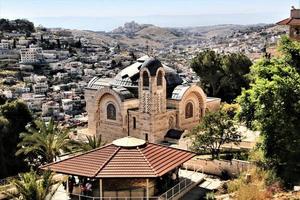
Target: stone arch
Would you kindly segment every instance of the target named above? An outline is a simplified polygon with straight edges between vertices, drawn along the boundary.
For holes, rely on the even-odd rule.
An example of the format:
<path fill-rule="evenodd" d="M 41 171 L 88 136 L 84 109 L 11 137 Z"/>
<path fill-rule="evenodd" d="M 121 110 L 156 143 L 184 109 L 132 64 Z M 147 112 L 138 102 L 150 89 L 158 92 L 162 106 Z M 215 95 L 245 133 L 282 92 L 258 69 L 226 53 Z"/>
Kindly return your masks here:
<path fill-rule="evenodd" d="M 165 73 L 162 67 L 161 69 L 157 70 L 156 77 L 156 85 L 159 86 L 163 86 L 164 85 L 164 81 Z"/>
<path fill-rule="evenodd" d="M 196 85 L 192 85 L 191 87 L 186 90 L 182 98 L 181 102 L 184 103 L 185 106 L 189 99 L 188 97 L 193 94 L 196 96 L 199 102 L 199 105 L 200 117 L 203 117 L 205 113 L 206 105 L 206 96 L 204 92 L 201 87 L 200 87 Z M 196 106 L 195 104 L 194 106 Z M 194 108 L 195 110 L 195 107 Z"/>
<path fill-rule="evenodd" d="M 116 118 L 118 121 L 118 113 L 122 112 L 121 111 L 122 100 L 117 92 L 116 93 L 113 89 L 106 87 L 97 91 L 95 96 L 96 100 L 95 99 L 96 104 L 95 107 L 96 113 L 95 111 L 96 115 L 95 119 L 100 120 L 98 121 L 102 120 L 99 118 L 102 118 L 100 115 L 100 106 L 102 99 L 106 97 L 107 96 L 111 96 L 113 101 L 109 101 L 113 103 L 116 109 Z M 106 114 L 103 118 L 107 119 L 106 118 Z M 106 107 L 105 110 L 106 112 Z M 105 106 L 107 106 L 106 104 Z"/>
<path fill-rule="evenodd" d="M 187 102 L 186 102 L 185 106 L 184 110 L 185 108 L 185 119 L 188 119 L 194 117 L 195 108 L 194 103 L 193 101 L 189 101 Z"/>

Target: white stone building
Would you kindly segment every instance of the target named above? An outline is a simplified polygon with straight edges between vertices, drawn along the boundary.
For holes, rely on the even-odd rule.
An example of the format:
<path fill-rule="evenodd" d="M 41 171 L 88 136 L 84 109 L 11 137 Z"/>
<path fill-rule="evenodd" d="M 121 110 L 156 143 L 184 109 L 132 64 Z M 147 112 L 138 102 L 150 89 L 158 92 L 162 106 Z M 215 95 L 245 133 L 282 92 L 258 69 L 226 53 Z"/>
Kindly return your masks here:
<path fill-rule="evenodd" d="M 43 63 L 43 61 L 44 61 L 42 48 L 31 45 L 30 48 L 21 49 L 20 51 L 21 57 L 21 62 L 19 63 L 26 64 L 36 64 Z"/>

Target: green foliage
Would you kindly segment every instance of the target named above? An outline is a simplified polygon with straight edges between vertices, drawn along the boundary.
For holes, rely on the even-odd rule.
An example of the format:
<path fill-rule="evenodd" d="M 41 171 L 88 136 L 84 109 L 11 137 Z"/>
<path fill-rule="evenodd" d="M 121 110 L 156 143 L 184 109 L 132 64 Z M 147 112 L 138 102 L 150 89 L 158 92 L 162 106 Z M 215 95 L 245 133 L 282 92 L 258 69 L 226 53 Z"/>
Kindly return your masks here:
<path fill-rule="evenodd" d="M 65 128 L 60 128 L 58 124 L 52 118 L 48 124 L 42 121 L 38 120 L 34 121 L 33 125 L 27 127 L 27 132 L 21 134 L 21 141 L 18 145 L 19 149 L 16 153 L 16 155 L 24 154 L 25 155 L 33 156 L 33 160 L 30 160 L 31 164 L 38 165 L 55 161 L 57 157 L 64 151 L 68 152 L 72 150 L 72 143 L 69 137 L 69 130 Z"/>
<path fill-rule="evenodd" d="M 291 40 L 288 36 L 283 36 L 279 42 L 278 50 L 281 52 L 282 52 L 283 58 L 285 62 L 297 69 L 298 73 L 300 70 L 300 43 L 296 41 Z"/>
<path fill-rule="evenodd" d="M 281 49 L 285 49 L 283 59 L 265 59 L 258 62 L 252 67 L 250 75 L 252 83 L 248 90 L 244 90 L 238 99 L 241 109 L 237 117 L 242 121 L 246 122 L 247 126 L 251 128 L 260 130 L 262 135 L 263 140 L 260 146 L 264 154 L 266 164 L 270 167 L 277 169 L 278 175 L 290 182 L 300 177 L 291 175 L 299 173 L 300 153 L 300 136 L 299 132 L 300 128 L 300 76 L 296 67 L 292 66 L 299 61 L 289 62 L 296 58 L 295 55 L 291 56 L 288 52 L 298 51 L 295 41 L 288 44 L 285 37 L 281 42 L 286 46 L 280 46 Z M 293 173 L 287 174 L 292 171 Z"/>
<path fill-rule="evenodd" d="M 224 111 L 230 118 L 230 119 L 234 119 L 238 112 L 240 108 L 239 104 L 235 103 L 234 104 L 230 104 L 224 103 L 221 108 L 223 112 Z"/>
<path fill-rule="evenodd" d="M 215 199 L 215 194 L 213 192 L 209 192 L 207 193 L 206 194 L 205 199 L 208 200 L 215 200 L 216 198 Z"/>
<path fill-rule="evenodd" d="M 3 31 L 11 32 L 12 31 L 16 31 L 24 33 L 30 33 L 35 31 L 33 23 L 25 19 L 19 19 L 13 20 L 3 19 L 4 18 L 0 19 L 0 30 Z"/>
<path fill-rule="evenodd" d="M 8 192 L 4 193 L 10 198 L 15 199 L 15 198 L 25 200 L 41 200 L 52 199 L 54 195 L 61 183 L 54 180 L 53 176 L 55 175 L 49 171 L 44 172 L 41 177 L 39 176 L 38 175 L 35 171 L 31 170 L 30 172 L 22 174 L 20 174 L 20 180 L 14 179 L 11 184 L 16 188 L 16 192 Z"/>
<path fill-rule="evenodd" d="M 200 78 L 201 85 L 209 96 L 214 96 L 219 97 L 226 101 L 230 102 L 234 100 L 241 92 L 241 88 L 245 87 L 246 89 L 248 86 L 248 81 L 245 75 L 249 73 L 252 63 L 249 58 L 244 55 L 239 53 L 223 54 L 219 54 L 215 52 L 210 50 L 205 51 L 201 52 L 192 60 L 191 65 L 192 68 L 197 74 Z"/>
<path fill-rule="evenodd" d="M 220 149 L 223 144 L 232 142 L 237 145 L 241 140 L 241 136 L 237 129 L 235 124 L 225 112 L 221 111 L 218 112 L 210 113 L 206 114 L 201 123 L 190 132 L 189 134 L 193 141 L 192 148 L 194 151 L 199 152 L 206 150 L 210 151 L 213 159 L 219 157 Z"/>
<path fill-rule="evenodd" d="M 23 161 L 23 157 L 16 157 L 15 154 L 17 150 L 17 145 L 20 141 L 19 136 L 21 132 L 25 131 L 25 126 L 33 119 L 30 112 L 25 104 L 19 101 L 14 101 L 12 102 L 6 102 L 0 106 L 0 170 L 0 179 L 9 176 L 16 175 L 17 173 L 26 169 L 26 165 Z"/>
<path fill-rule="evenodd" d="M 100 147 L 106 144 L 102 140 L 102 136 L 100 135 L 95 135 L 93 136 L 86 136 L 87 142 L 85 141 L 73 141 L 74 149 L 77 149 L 85 151 L 89 151 Z"/>

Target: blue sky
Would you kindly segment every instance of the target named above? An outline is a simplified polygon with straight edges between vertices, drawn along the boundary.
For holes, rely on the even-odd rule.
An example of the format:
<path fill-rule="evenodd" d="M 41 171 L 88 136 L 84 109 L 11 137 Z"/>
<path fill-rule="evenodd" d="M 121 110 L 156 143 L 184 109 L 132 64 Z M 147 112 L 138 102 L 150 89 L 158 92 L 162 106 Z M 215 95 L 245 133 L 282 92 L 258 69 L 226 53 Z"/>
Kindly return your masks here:
<path fill-rule="evenodd" d="M 151 23 L 162 26 L 174 27 L 175 26 L 195 26 L 221 24 L 242 24 L 265 23 L 273 23 L 283 18 L 288 17 L 291 5 L 298 7 L 300 3 L 300 0 L 46 0 L 0 0 L 0 17 L 13 19 L 18 18 L 26 18 L 34 21 L 36 25 L 41 24 L 50 27 L 60 27 L 99 30 L 110 30 L 125 23 L 123 22 L 134 20 L 141 23 Z"/>

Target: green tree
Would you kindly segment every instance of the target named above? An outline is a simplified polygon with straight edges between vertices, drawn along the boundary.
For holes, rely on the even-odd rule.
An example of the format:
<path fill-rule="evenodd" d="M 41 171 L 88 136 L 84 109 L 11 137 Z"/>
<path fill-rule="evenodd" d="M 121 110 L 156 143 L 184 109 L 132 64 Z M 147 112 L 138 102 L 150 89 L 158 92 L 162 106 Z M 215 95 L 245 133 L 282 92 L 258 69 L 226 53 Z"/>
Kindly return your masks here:
<path fill-rule="evenodd" d="M 106 144 L 102 140 L 102 139 L 101 135 L 95 135 L 93 136 L 86 136 L 87 141 L 74 141 L 74 148 L 77 149 L 85 151 L 90 151 L 90 150 L 98 148 Z"/>
<path fill-rule="evenodd" d="M 200 78 L 201 85 L 209 96 L 214 96 L 222 98 L 223 100 L 231 102 L 234 99 L 241 93 L 241 88 L 245 87 L 246 88 L 248 87 L 248 83 L 247 78 L 244 76 L 249 73 L 252 62 L 243 54 L 238 53 L 224 54 L 219 54 L 211 50 L 206 50 L 199 53 L 196 57 L 192 59 L 191 67 L 197 74 Z"/>
<path fill-rule="evenodd" d="M 0 117 L 0 150 L 0 168 L 2 172 L 0 173 L 0 177 L 5 177 L 8 172 L 7 167 L 8 161 L 6 157 L 3 141 L 5 136 L 7 136 L 8 131 L 8 127 L 9 123 L 7 119 L 1 116 Z"/>
<path fill-rule="evenodd" d="M 283 36 L 279 42 L 278 50 L 282 53 L 282 59 L 287 63 L 297 69 L 298 72 L 300 72 L 300 43 L 296 41 L 291 40 L 288 36 Z"/>
<path fill-rule="evenodd" d="M 0 19 L 0 30 L 3 31 L 11 32 L 12 31 L 16 31 L 24 33 L 30 33 L 35 31 L 33 23 L 25 19 L 21 19 L 11 20 L 11 21 L 7 19 Z"/>
<path fill-rule="evenodd" d="M 22 161 L 25 159 L 21 156 L 16 157 L 15 154 L 17 150 L 17 145 L 20 141 L 19 137 L 21 132 L 25 131 L 25 127 L 28 123 L 32 121 L 32 117 L 30 112 L 25 104 L 19 101 L 14 101 L 10 102 L 6 102 L 0 106 L 0 164 L 1 162 L 0 178 L 3 178 L 9 176 L 15 175 L 20 172 L 26 170 L 26 164 Z"/>
<path fill-rule="evenodd" d="M 228 116 L 226 112 L 222 111 L 217 112 L 209 113 L 205 115 L 202 122 L 191 131 L 189 135 L 193 141 L 192 145 L 192 149 L 197 152 L 205 152 L 207 149 L 211 154 L 213 159 L 219 157 L 220 151 L 221 146 L 226 143 L 231 143 L 238 144 L 241 140 L 241 134 L 237 130 L 235 122 Z"/>
<path fill-rule="evenodd" d="M 25 155 L 34 155 L 34 160 L 40 160 L 41 163 L 48 163 L 55 161 L 59 155 L 61 155 L 64 151 L 67 152 L 71 151 L 73 145 L 69 137 L 69 130 L 66 128 L 61 128 L 52 118 L 48 124 L 44 122 L 39 120 L 34 121 L 34 125 L 27 127 L 27 132 L 21 134 L 21 141 L 18 145 L 19 149 L 16 153 L 16 155 L 24 154 Z"/>
<path fill-rule="evenodd" d="M 44 200 L 48 199 L 48 200 L 52 199 L 59 186 L 61 185 L 61 182 L 55 181 L 53 177 L 55 175 L 49 171 L 45 171 L 42 175 L 41 178 L 35 171 L 31 170 L 32 171 L 22 174 L 20 174 L 20 180 L 16 179 L 12 180 L 12 185 L 16 188 L 16 192 L 5 192 L 6 196 L 12 199 L 33 200 Z"/>
<path fill-rule="evenodd" d="M 299 132 L 300 128 L 300 76 L 296 68 L 288 64 L 285 59 L 265 59 L 256 63 L 251 70 L 251 78 L 252 82 L 251 86 L 248 90 L 244 90 L 238 99 L 241 109 L 238 116 L 241 121 L 246 122 L 247 126 L 251 128 L 260 130 L 263 138 L 263 141 L 260 147 L 262 149 L 267 162 L 268 166 L 276 169 L 279 176 L 286 180 L 292 180 L 298 177 L 293 174 L 299 174 L 300 170 L 297 166 L 300 162 L 300 150 L 299 146 L 300 142 L 300 136 Z"/>

